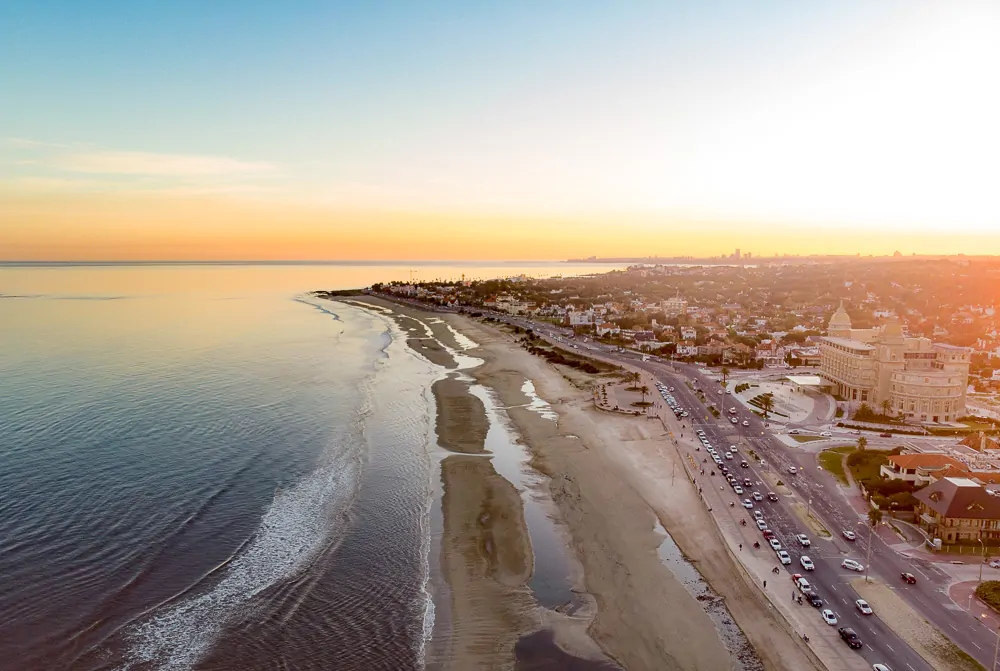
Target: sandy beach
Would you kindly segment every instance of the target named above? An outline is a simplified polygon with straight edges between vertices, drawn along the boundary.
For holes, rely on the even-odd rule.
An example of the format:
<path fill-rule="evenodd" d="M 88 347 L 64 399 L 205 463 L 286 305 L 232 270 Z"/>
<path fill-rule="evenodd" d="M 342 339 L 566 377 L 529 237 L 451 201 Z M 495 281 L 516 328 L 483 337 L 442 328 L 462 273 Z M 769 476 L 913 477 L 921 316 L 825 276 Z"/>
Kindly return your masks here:
<path fill-rule="evenodd" d="M 560 650 L 579 660 L 610 660 L 625 669 L 742 669 L 706 611 L 662 561 L 657 551 L 664 537 L 655 530 L 658 520 L 725 602 L 767 669 L 817 669 L 813 659 L 772 620 L 765 601 L 746 584 L 686 478 L 670 476 L 681 469 L 678 455 L 659 422 L 595 410 L 578 374 L 565 375 L 556 367 L 521 348 L 509 333 L 463 316 L 431 313 L 366 297 L 362 300 L 397 312 L 396 322 L 419 342 L 417 319 L 431 329 L 441 346 L 458 351 L 461 346 L 447 324 L 479 344 L 465 353 L 483 359 L 483 365 L 463 372 L 497 396 L 531 456 L 530 465 L 544 476 L 576 568 L 572 579 L 583 604 L 569 614 L 540 607 L 526 586 L 533 570 L 531 543 L 518 490 L 498 474 L 482 451 L 486 426 L 482 403 L 468 391 L 470 383 L 452 373 L 434 385 L 439 446 L 454 454 L 441 460 L 442 504 L 441 573 L 448 586 L 450 631 L 432 641 L 429 668 L 555 668 L 515 662 L 518 641 L 544 627 Z M 557 414 L 556 422 L 535 411 L 522 388 L 527 379 Z M 432 353 L 442 366 L 457 367 L 445 348 L 423 345 L 421 354 Z"/>

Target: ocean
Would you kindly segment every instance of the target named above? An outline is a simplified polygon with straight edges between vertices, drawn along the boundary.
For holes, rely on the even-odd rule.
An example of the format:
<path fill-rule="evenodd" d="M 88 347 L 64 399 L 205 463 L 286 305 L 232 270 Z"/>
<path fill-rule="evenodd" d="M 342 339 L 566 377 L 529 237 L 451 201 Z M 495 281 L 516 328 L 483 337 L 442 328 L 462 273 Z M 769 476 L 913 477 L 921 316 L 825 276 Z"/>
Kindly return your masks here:
<path fill-rule="evenodd" d="M 0 597 L 0 669 L 420 669 L 434 620 L 429 567 L 435 409 L 429 386 L 443 371 L 410 350 L 397 326 L 377 312 L 308 297 L 310 290 L 351 288 L 389 280 L 593 273 L 608 269 L 594 264 L 344 264 L 196 265 L 0 265 Z"/>

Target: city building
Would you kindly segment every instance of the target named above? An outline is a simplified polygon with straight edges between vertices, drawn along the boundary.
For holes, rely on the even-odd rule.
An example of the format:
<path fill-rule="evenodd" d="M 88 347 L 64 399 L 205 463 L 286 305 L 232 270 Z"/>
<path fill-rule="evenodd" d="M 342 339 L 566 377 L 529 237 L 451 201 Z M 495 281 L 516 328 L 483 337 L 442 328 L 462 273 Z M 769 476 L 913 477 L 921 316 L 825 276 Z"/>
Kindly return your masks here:
<path fill-rule="evenodd" d="M 880 473 L 883 477 L 911 482 L 917 485 L 925 485 L 936 481 L 944 473 L 954 471 L 967 472 L 967 466 L 957 459 L 948 455 L 936 453 L 920 453 L 893 455 L 887 457 L 887 462 L 880 467 Z"/>
<path fill-rule="evenodd" d="M 834 393 L 855 404 L 866 403 L 877 412 L 884 412 L 922 422 L 950 422 L 966 414 L 965 406 L 971 349 L 933 342 L 926 338 L 906 337 L 899 322 L 894 319 L 880 327 L 869 329 L 852 329 L 850 318 L 841 304 L 829 322 L 828 335 L 820 340 L 820 375 L 832 384 Z"/>
<path fill-rule="evenodd" d="M 934 538 L 938 538 L 947 543 L 982 540 L 986 543 L 1000 541 L 1000 496 L 995 495 L 971 479 L 959 477 L 945 477 L 914 493 L 917 503 L 916 512 L 919 525 Z"/>
<path fill-rule="evenodd" d="M 677 316 L 686 312 L 688 306 L 688 302 L 678 294 L 666 300 L 661 302 L 661 308 L 665 315 L 669 317 Z"/>

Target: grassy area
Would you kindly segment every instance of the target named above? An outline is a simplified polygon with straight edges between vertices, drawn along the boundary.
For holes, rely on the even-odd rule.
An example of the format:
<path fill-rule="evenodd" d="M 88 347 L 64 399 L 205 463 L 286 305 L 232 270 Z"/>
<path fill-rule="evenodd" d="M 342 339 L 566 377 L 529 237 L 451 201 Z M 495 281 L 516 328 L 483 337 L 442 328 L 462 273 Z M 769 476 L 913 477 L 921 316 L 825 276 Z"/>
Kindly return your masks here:
<path fill-rule="evenodd" d="M 876 479 L 880 477 L 880 468 L 882 464 L 887 463 L 887 457 L 888 453 L 884 451 L 864 450 L 866 451 L 856 451 L 849 455 L 847 459 L 847 464 L 853 478 L 857 482 L 872 479 Z"/>
<path fill-rule="evenodd" d="M 849 484 L 846 473 L 844 469 L 844 455 L 855 451 L 855 449 L 850 447 L 842 447 L 825 450 L 818 455 L 819 464 L 839 481 L 845 485 Z"/>
<path fill-rule="evenodd" d="M 819 436 L 797 435 L 789 436 L 794 440 L 799 443 L 806 443 L 820 440 L 824 440 L 824 438 Z"/>

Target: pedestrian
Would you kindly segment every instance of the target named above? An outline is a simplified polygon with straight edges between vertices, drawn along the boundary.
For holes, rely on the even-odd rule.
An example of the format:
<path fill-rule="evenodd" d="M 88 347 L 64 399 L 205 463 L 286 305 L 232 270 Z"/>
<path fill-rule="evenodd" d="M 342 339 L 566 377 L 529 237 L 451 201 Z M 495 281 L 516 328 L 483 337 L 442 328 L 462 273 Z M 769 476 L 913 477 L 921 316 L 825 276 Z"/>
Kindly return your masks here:
<path fill-rule="evenodd" d="M 765 579 L 763 582 L 763 586 L 766 590 L 767 585 L 767 581 Z"/>
<path fill-rule="evenodd" d="M 796 592 L 792 591 L 791 596 L 792 602 L 794 602 L 796 597 L 795 593 Z"/>
<path fill-rule="evenodd" d="M 739 550 L 742 551 L 743 546 L 742 542 L 740 545 L 739 543 Z"/>

